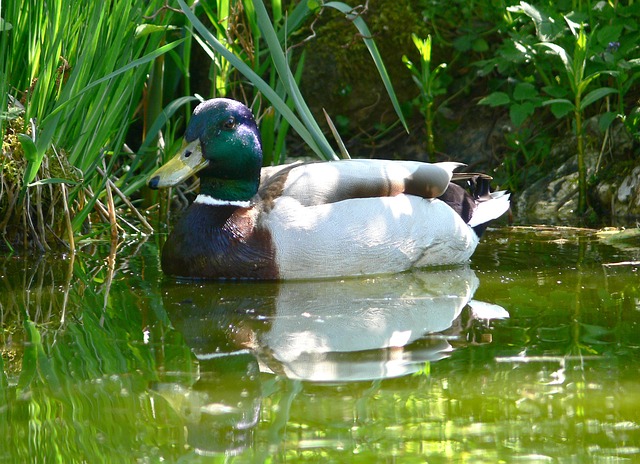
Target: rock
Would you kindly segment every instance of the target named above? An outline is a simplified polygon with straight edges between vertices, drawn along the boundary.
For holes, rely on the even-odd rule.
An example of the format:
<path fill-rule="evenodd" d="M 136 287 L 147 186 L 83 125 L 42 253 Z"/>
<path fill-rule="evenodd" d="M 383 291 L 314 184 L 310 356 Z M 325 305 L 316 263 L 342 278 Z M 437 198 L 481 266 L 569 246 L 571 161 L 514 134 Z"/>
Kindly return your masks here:
<path fill-rule="evenodd" d="M 617 201 L 621 203 L 634 203 L 638 206 L 640 206 L 640 166 L 636 166 L 633 170 L 622 182 L 617 193 Z"/>
<path fill-rule="evenodd" d="M 640 165 L 634 167 L 629 174 L 625 176 L 620 184 L 616 186 L 616 180 L 601 184 L 598 189 L 598 199 L 605 208 L 610 216 L 634 218 L 640 217 Z"/>
<path fill-rule="evenodd" d="M 519 220 L 533 221 L 546 220 L 563 220 L 574 219 L 578 201 L 578 178 L 577 155 L 573 155 L 556 170 L 537 181 L 520 193 L 516 193 L 515 214 Z M 574 152 L 575 140 L 569 138 L 565 143 L 554 146 L 549 156 L 558 159 L 566 159 L 568 153 Z M 597 153 L 591 152 L 585 154 L 588 171 L 592 171 L 596 163 Z"/>
<path fill-rule="evenodd" d="M 553 173 L 536 182 L 524 191 L 518 194 L 515 203 L 516 217 L 521 220 L 565 220 L 575 218 L 574 212 L 577 207 L 578 190 L 577 177 L 577 167 L 574 157 Z M 608 216 L 622 218 L 640 218 L 640 166 L 636 166 L 622 181 L 619 186 L 613 181 L 603 182 L 592 188 L 589 203 L 602 216 Z"/>
<path fill-rule="evenodd" d="M 577 197 L 578 193 L 577 184 L 577 180 L 578 176 L 577 172 L 573 172 L 553 180 L 550 175 L 538 181 L 518 196 L 516 202 L 516 212 L 519 219 L 535 220 L 546 219 L 568 219 L 574 216 L 574 212 L 577 207 Z"/>
<path fill-rule="evenodd" d="M 578 192 L 577 155 L 575 155 L 575 137 L 563 139 L 550 150 L 550 159 L 568 159 L 560 167 L 521 192 L 515 192 L 513 201 L 516 217 L 520 220 L 532 221 L 549 220 L 576 220 L 575 212 L 577 208 Z M 635 165 L 629 172 L 629 168 L 615 163 L 617 159 L 604 159 L 598 148 L 605 134 L 590 132 L 591 137 L 597 142 L 589 144 L 593 148 L 585 153 L 585 160 L 587 167 L 587 179 L 592 179 L 597 168 L 600 179 L 596 185 L 588 186 L 588 205 L 598 217 L 640 218 L 640 165 Z M 624 127 L 620 125 L 612 128 L 610 137 L 616 153 L 626 153 L 633 150 L 633 141 Z M 624 175 L 616 175 L 622 168 Z"/>

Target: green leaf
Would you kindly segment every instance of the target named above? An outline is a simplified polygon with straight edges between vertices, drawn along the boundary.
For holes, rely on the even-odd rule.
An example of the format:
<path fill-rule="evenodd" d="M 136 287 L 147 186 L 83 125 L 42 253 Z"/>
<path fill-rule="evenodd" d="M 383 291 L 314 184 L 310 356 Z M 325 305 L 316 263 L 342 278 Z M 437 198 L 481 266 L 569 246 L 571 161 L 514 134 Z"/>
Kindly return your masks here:
<path fill-rule="evenodd" d="M 311 11 L 315 11 L 314 12 L 319 10 L 321 6 L 321 4 L 319 0 L 307 0 L 307 6 Z"/>
<path fill-rule="evenodd" d="M 505 41 L 500 47 L 497 52 L 500 57 L 506 61 L 512 63 L 524 63 L 532 58 L 530 52 L 526 46 L 520 42 L 513 40 Z"/>
<path fill-rule="evenodd" d="M 543 41 L 552 41 L 563 33 L 563 26 L 554 19 L 541 10 L 525 2 L 520 2 L 520 10 L 533 20 L 538 38 Z"/>
<path fill-rule="evenodd" d="M 472 49 L 472 41 L 473 37 L 470 35 L 464 35 L 466 36 L 461 36 L 457 38 L 453 41 L 453 47 L 457 50 L 461 52 L 466 52 Z"/>
<path fill-rule="evenodd" d="M 548 49 L 553 54 L 558 56 L 562 61 L 568 76 L 572 79 L 569 80 L 572 82 L 573 80 L 572 78 L 574 74 L 573 64 L 571 58 L 565 50 L 557 44 L 548 42 L 543 42 L 537 45 L 543 46 Z"/>
<path fill-rule="evenodd" d="M 142 24 L 137 26 L 135 32 L 135 37 L 140 38 L 156 32 L 161 32 L 163 33 L 169 30 L 176 30 L 180 29 L 176 26 L 167 25 L 165 26 L 149 24 Z"/>
<path fill-rule="evenodd" d="M 536 99 L 539 95 L 537 90 L 533 84 L 527 83 L 519 83 L 514 87 L 513 98 L 519 101 Z"/>
<path fill-rule="evenodd" d="M 316 13 L 320 10 L 321 5 L 318 1 L 310 0 L 306 2 L 302 1 L 297 4 L 292 11 L 287 11 L 286 16 L 285 27 L 281 27 L 278 31 L 278 37 L 281 44 L 286 44 L 286 40 L 291 37 L 291 35 L 303 27 L 303 22 L 312 14 Z M 247 5 L 252 3 L 244 1 L 243 4 L 245 9 L 247 9 Z"/>
<path fill-rule="evenodd" d="M 425 63 L 429 63 L 431 60 L 431 37 L 428 35 L 426 39 L 422 39 L 413 32 L 411 36 L 414 45 L 420 54 L 421 60 Z"/>
<path fill-rule="evenodd" d="M 611 125 L 620 115 L 618 113 L 614 112 L 606 112 L 602 114 L 601 113 L 598 123 L 599 127 L 602 132 L 605 132 Z"/>
<path fill-rule="evenodd" d="M 581 27 L 576 39 L 574 47 L 573 60 L 573 67 L 574 73 L 578 74 L 582 77 L 586 64 L 586 60 L 588 49 L 588 39 L 583 27 Z"/>
<path fill-rule="evenodd" d="M 349 159 L 351 158 L 345 145 L 328 113 L 323 109 L 324 114 L 331 131 L 339 147 L 342 159 Z"/>
<path fill-rule="evenodd" d="M 556 85 L 549 85 L 551 86 L 546 86 L 542 88 L 543 91 L 552 97 L 557 99 L 564 98 L 569 94 L 568 90 L 564 87 Z"/>
<path fill-rule="evenodd" d="M 419 70 L 409 58 L 405 55 L 402 56 L 402 61 L 410 72 L 415 75 L 419 75 Z"/>
<path fill-rule="evenodd" d="M 25 159 L 29 162 L 36 162 L 38 159 L 38 155 L 36 146 L 34 142 L 31 137 L 25 134 L 17 134 L 18 140 L 19 140 L 24 151 Z"/>
<path fill-rule="evenodd" d="M 526 120 L 530 116 L 534 113 L 535 109 L 535 105 L 529 101 L 522 103 L 514 103 L 510 108 L 510 117 L 513 123 L 516 127 L 520 127 Z"/>
<path fill-rule="evenodd" d="M 640 66 L 640 58 L 634 58 L 636 59 L 631 59 L 625 62 L 631 67 L 635 67 Z"/>
<path fill-rule="evenodd" d="M 28 185 L 34 180 L 41 165 L 44 154 L 44 150 L 40 153 L 35 143 L 27 134 L 18 134 L 18 138 L 24 151 L 25 159 L 28 161 L 23 176 L 23 186 L 21 190 L 21 196 L 25 194 Z"/>
<path fill-rule="evenodd" d="M 483 77 L 488 75 L 491 74 L 496 67 L 496 62 L 493 60 L 482 60 L 475 63 L 476 66 L 480 67 L 480 70 L 478 71 L 478 75 Z"/>
<path fill-rule="evenodd" d="M 492 107 L 502 106 L 507 105 L 511 103 L 510 97 L 506 93 L 502 92 L 493 92 L 479 101 L 478 104 L 491 106 Z"/>
<path fill-rule="evenodd" d="M 543 102 L 543 106 L 547 106 L 557 104 L 568 104 L 574 106 L 573 102 L 568 99 L 561 98 L 559 99 L 553 99 L 547 100 Z"/>
<path fill-rule="evenodd" d="M 193 102 L 200 101 L 197 97 L 187 96 L 185 97 L 179 97 L 168 104 L 157 117 L 156 119 L 147 131 L 147 136 L 137 152 L 144 153 L 168 121 L 179 108 L 186 104 Z"/>
<path fill-rule="evenodd" d="M 582 22 L 578 22 L 573 20 L 570 16 L 571 15 L 566 15 L 565 14 L 564 19 L 569 28 L 571 32 L 574 36 L 578 36 L 580 30 L 582 26 Z"/>
<path fill-rule="evenodd" d="M 59 178 L 49 178 L 45 179 L 30 183 L 29 186 L 30 187 L 41 185 L 56 184 L 78 185 L 80 183 L 79 182 L 67 179 Z"/>
<path fill-rule="evenodd" d="M 551 99 L 543 102 L 543 106 L 550 106 L 551 111 L 555 117 L 559 119 L 565 116 L 571 112 L 575 110 L 575 106 L 570 100 L 564 99 Z"/>
<path fill-rule="evenodd" d="M 489 46 L 485 39 L 481 38 L 476 38 L 472 43 L 472 49 L 476 52 L 485 52 L 489 50 Z"/>
<path fill-rule="evenodd" d="M 581 111 L 591 104 L 600 99 L 608 95 L 619 92 L 615 88 L 603 87 L 594 90 L 590 92 L 584 97 L 580 103 L 580 109 Z"/>
<path fill-rule="evenodd" d="M 276 130 L 275 125 L 275 109 L 270 105 L 263 113 L 260 122 L 260 131 L 262 140 L 263 152 L 263 165 L 268 166 L 272 165 L 274 160 L 273 152 L 274 150 Z"/>
<path fill-rule="evenodd" d="M 615 25 L 607 25 L 603 27 L 598 31 L 597 36 L 598 43 L 603 47 L 607 47 L 609 43 L 618 42 L 623 29 L 622 25 L 617 24 Z"/>

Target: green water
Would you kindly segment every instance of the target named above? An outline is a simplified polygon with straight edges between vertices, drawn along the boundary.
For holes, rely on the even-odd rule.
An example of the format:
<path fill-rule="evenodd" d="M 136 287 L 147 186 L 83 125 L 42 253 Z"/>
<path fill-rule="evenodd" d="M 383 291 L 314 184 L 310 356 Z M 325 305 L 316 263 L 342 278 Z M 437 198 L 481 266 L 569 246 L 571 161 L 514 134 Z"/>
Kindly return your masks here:
<path fill-rule="evenodd" d="M 86 245 L 74 259 L 62 255 L 38 260 L 8 257 L 1 261 L 0 462 L 142 462 L 353 462 L 596 463 L 640 462 L 640 238 L 596 235 L 594 231 L 567 229 L 499 228 L 488 232 L 469 266 L 374 278 L 292 283 L 183 283 L 164 278 L 159 270 L 157 237 L 120 244 L 116 251 L 102 245 Z"/>

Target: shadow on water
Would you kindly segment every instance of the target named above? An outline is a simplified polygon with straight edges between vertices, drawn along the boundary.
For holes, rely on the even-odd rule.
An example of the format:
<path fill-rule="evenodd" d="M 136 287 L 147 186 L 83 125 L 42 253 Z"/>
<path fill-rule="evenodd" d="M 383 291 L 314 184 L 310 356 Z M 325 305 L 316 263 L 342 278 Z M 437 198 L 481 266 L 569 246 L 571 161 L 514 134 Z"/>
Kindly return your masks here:
<path fill-rule="evenodd" d="M 115 250 L 87 246 L 77 257 L 59 256 L 49 260 L 8 257 L 2 262 L 0 294 L 1 337 L 0 342 L 0 462 L 178 462 L 210 462 L 226 457 L 238 462 L 325 461 L 372 462 L 400 460 L 446 462 L 631 462 L 640 458 L 640 327 L 640 246 L 635 235 L 628 239 L 586 230 L 555 228 L 507 228 L 490 231 L 468 267 L 409 272 L 401 275 L 326 281 L 274 283 L 177 282 L 160 275 L 157 244 L 140 240 L 122 244 Z"/>

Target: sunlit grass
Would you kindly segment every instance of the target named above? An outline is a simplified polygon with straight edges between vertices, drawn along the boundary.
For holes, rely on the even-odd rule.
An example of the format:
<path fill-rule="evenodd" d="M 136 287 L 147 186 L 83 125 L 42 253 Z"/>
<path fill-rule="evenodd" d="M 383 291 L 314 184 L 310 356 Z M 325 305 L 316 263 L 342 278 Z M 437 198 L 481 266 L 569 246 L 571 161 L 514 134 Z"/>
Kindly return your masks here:
<path fill-rule="evenodd" d="M 6 245 L 22 243 L 46 249 L 65 238 L 69 244 L 85 227 L 89 214 L 95 211 L 106 219 L 111 215 L 107 187 L 123 194 L 115 197 L 116 205 L 142 185 L 138 176 L 126 175 L 132 168 L 132 154 L 126 150 L 125 138 L 132 122 L 142 114 L 140 106 L 154 60 L 177 46 L 180 42 L 167 43 L 167 34 L 162 26 L 150 34 L 139 28 L 147 21 L 144 17 L 162 10 L 164 2 L 156 0 L 141 8 L 138 2 L 128 0 L 103 3 L 57 0 L 2 3 L 3 29 L 0 33 L 0 51 L 2 55 L 0 83 L 3 103 L 2 133 L 7 135 L 9 118 L 13 119 L 14 144 L 2 148 L 5 153 L 2 182 L 4 195 L 0 195 L 0 207 L 5 217 L 14 217 L 3 223 Z M 169 15 L 154 15 L 156 25 L 166 25 Z M 13 103 L 6 112 L 8 94 Z M 6 229 L 16 223 L 24 226 Z"/>

